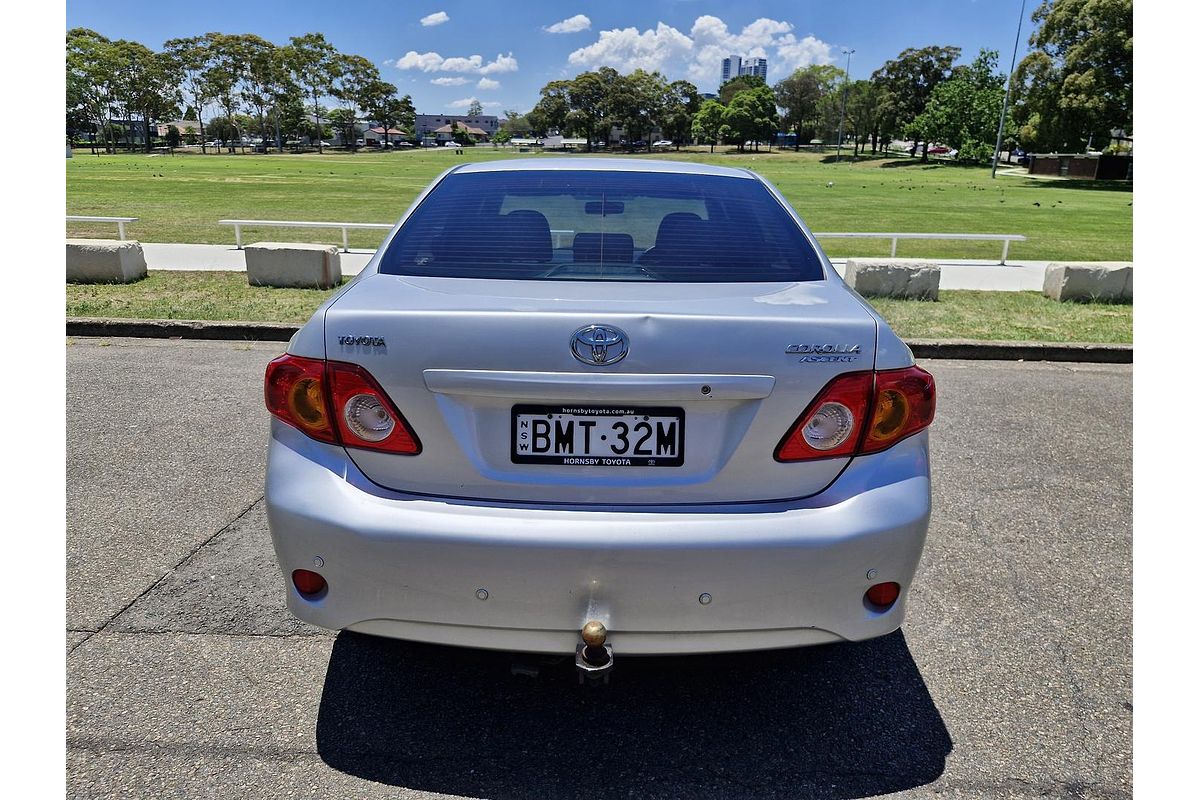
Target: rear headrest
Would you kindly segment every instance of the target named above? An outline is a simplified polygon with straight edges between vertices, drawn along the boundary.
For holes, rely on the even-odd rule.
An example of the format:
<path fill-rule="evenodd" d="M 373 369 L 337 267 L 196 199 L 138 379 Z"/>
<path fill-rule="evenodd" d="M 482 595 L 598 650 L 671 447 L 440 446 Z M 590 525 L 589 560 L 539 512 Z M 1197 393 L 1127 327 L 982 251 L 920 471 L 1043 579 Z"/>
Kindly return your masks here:
<path fill-rule="evenodd" d="M 614 233 L 577 233 L 573 240 L 573 254 L 575 262 L 632 263 L 633 259 L 634 243 L 631 235 Z"/>
<path fill-rule="evenodd" d="M 699 215 L 688 212 L 675 212 L 665 215 L 661 220 L 657 230 L 655 247 L 676 246 L 682 241 L 687 241 L 683 238 L 694 234 L 696 225 L 692 224 L 701 222 Z"/>
<path fill-rule="evenodd" d="M 539 212 L 532 210 L 517 210 L 501 216 L 496 229 L 496 249 L 499 260 L 513 262 L 533 262 L 544 263 L 552 260 L 552 243 L 550 229 L 547 218 Z"/>

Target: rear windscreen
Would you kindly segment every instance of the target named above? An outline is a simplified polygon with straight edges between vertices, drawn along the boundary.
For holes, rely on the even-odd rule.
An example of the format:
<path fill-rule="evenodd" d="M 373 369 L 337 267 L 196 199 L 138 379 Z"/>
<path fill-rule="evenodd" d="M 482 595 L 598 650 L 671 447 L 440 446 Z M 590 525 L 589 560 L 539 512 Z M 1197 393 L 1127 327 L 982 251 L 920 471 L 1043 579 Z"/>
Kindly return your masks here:
<path fill-rule="evenodd" d="M 535 280 L 594 280 L 688 282 L 790 282 L 823 279 L 820 257 L 785 209 L 759 181 L 747 178 L 669 173 L 568 170 L 538 170 L 451 174 L 441 181 L 404 223 L 381 258 L 380 272 L 397 275 Z"/>

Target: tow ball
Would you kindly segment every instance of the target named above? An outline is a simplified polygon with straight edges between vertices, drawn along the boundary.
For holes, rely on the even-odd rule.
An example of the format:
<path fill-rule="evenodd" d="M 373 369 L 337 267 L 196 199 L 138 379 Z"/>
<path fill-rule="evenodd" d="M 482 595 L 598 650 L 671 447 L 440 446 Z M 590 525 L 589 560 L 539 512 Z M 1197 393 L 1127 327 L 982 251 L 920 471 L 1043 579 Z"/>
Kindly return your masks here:
<path fill-rule="evenodd" d="M 581 630 L 581 642 L 577 645 L 575 662 L 578 678 L 581 685 L 587 682 L 594 684 L 601 683 L 608 684 L 614 662 L 612 646 L 606 642 L 607 630 L 603 623 L 593 620 L 586 623 Z"/>

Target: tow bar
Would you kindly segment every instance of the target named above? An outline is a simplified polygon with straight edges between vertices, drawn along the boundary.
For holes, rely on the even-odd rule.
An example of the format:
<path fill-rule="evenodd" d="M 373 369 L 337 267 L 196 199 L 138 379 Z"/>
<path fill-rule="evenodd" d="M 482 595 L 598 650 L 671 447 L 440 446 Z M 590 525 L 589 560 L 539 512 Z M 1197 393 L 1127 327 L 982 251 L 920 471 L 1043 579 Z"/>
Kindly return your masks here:
<path fill-rule="evenodd" d="M 593 685 L 600 683 L 608 684 L 614 662 L 612 646 L 606 642 L 607 630 L 603 623 L 592 619 L 584 625 L 581 631 L 581 642 L 577 645 L 575 662 L 579 683 L 584 684 L 585 680 Z"/>

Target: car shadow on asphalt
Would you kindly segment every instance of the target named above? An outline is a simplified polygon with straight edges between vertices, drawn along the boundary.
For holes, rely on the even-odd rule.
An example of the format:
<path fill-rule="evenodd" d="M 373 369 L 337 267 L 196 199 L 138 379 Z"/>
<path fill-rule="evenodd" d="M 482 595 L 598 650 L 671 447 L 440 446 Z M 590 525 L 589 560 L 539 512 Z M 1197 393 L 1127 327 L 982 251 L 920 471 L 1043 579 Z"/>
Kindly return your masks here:
<path fill-rule="evenodd" d="M 430 792 L 495 798 L 566 797 L 709 797 L 718 796 L 858 798 L 921 786 L 939 778 L 954 744 L 900 632 L 871 641 L 759 653 L 660 658 L 618 657 L 609 686 L 579 686 L 570 658 L 543 665 L 537 677 L 511 674 L 512 657 L 507 654 L 409 643 L 343 632 L 334 643 L 319 709 L 316 734 L 319 755 L 330 767 L 368 780 Z"/>

